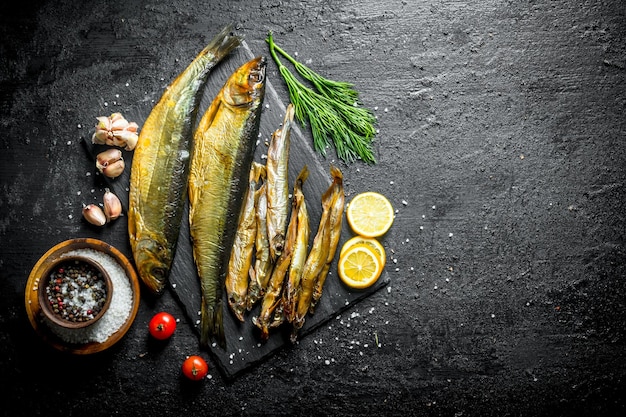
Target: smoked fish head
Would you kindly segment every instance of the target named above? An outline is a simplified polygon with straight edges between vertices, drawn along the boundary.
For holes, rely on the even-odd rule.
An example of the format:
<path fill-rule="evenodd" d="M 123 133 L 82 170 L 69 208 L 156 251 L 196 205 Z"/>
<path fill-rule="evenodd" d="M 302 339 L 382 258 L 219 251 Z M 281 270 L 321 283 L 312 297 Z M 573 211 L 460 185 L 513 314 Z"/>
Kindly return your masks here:
<path fill-rule="evenodd" d="M 167 245 L 160 243 L 157 239 L 145 236 L 136 242 L 134 256 L 138 271 L 144 283 L 152 293 L 159 294 L 163 292 L 168 273 L 171 267 L 171 261 L 173 257 L 170 250 Z"/>
<path fill-rule="evenodd" d="M 267 59 L 263 56 L 259 56 L 249 61 L 240 67 L 231 77 L 228 82 L 224 87 L 223 98 L 228 105 L 236 107 L 249 107 L 253 102 L 261 100 L 264 96 Z"/>

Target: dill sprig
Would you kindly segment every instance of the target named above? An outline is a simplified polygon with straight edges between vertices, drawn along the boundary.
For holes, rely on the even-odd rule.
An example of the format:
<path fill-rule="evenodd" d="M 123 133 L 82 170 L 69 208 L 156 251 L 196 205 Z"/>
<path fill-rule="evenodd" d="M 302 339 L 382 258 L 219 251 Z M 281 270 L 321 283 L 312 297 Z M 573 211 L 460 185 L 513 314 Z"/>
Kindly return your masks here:
<path fill-rule="evenodd" d="M 376 120 L 372 113 L 366 108 L 357 106 L 358 93 L 350 83 L 333 81 L 323 77 L 296 60 L 275 44 L 270 31 L 267 40 L 271 54 L 287 86 L 291 102 L 294 107 L 295 116 L 303 126 L 310 125 L 315 149 L 326 157 L 326 148 L 330 146 L 330 138 L 334 146 L 338 157 L 346 162 L 353 162 L 358 159 L 368 163 L 376 163 L 371 144 L 376 132 L 374 126 Z M 304 85 L 281 61 L 277 52 L 294 65 L 297 73 L 310 82 L 317 91 Z"/>

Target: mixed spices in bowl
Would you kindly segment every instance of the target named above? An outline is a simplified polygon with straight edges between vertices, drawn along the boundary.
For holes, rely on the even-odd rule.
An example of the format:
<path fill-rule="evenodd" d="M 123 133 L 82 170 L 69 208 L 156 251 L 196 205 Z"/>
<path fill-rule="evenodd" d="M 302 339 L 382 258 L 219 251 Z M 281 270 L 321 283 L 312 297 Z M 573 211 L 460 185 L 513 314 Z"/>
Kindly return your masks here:
<path fill-rule="evenodd" d="M 111 281 L 107 274 L 93 260 L 77 257 L 70 259 L 65 259 L 53 267 L 47 275 L 42 294 L 44 298 L 43 303 L 48 311 L 49 317 L 58 324 L 73 327 L 90 324 L 104 313 L 110 301 Z"/>

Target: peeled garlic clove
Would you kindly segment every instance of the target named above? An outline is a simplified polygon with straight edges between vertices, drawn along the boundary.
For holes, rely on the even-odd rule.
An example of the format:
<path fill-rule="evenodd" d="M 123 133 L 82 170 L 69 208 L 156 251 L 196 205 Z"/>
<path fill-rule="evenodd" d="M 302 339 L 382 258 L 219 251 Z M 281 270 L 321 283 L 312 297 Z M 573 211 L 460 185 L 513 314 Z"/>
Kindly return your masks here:
<path fill-rule="evenodd" d="M 116 219 L 120 216 L 122 211 L 122 207 L 121 202 L 118 197 L 107 188 L 105 188 L 105 192 L 103 197 L 103 201 L 104 213 L 108 222 Z"/>
<path fill-rule="evenodd" d="M 107 221 L 106 216 L 103 210 L 98 206 L 94 204 L 90 204 L 88 205 L 84 205 L 82 211 L 83 217 L 90 223 L 97 226 L 101 226 L 105 225 Z"/>
<path fill-rule="evenodd" d="M 122 153 L 119 149 L 111 148 L 99 153 L 96 157 L 96 166 L 100 172 L 103 172 L 103 169 L 112 163 L 122 159 Z"/>
<path fill-rule="evenodd" d="M 116 178 L 124 171 L 125 165 L 123 158 L 118 160 L 110 163 L 105 167 L 102 169 L 102 173 L 106 176 L 110 178 Z"/>

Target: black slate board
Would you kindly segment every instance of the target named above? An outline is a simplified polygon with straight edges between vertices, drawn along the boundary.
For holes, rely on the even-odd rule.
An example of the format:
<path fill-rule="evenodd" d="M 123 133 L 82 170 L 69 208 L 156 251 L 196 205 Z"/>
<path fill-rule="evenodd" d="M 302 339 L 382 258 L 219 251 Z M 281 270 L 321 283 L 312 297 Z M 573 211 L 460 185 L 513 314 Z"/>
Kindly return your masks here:
<path fill-rule="evenodd" d="M 224 322 L 226 337 L 226 349 L 214 344 L 210 346 L 211 353 L 225 377 L 232 378 L 270 356 L 289 342 L 290 328 L 276 329 L 267 342 L 262 343 L 257 330 L 250 319 L 258 314 L 259 305 L 247 315 L 244 323 L 239 322 L 229 310 L 225 311 Z M 308 165 L 309 176 L 303 188 L 309 212 L 311 229 L 311 244 L 317 230 L 321 213 L 321 196 L 330 184 L 330 163 L 322 164 L 318 155 L 296 125 L 292 132 L 290 149 L 289 174 L 291 187 L 303 165 Z M 186 204 L 175 256 L 169 279 L 170 289 L 176 296 L 194 329 L 198 331 L 201 291 L 193 259 L 191 243 L 189 237 L 188 205 Z M 368 289 L 360 291 L 351 291 L 339 281 L 336 271 L 337 254 L 324 287 L 324 291 L 314 314 L 308 316 L 298 336 L 303 337 L 330 319 L 386 285 L 390 281 L 385 270 L 377 283 Z M 267 148 L 272 132 L 281 126 L 286 108 L 274 89 L 268 76 L 258 144 L 254 160 L 264 164 Z M 244 41 L 243 44 L 221 62 L 213 71 L 209 78 L 202 98 L 198 121 L 231 74 L 240 66 L 255 56 Z M 113 181 L 108 181 L 110 189 L 119 196 L 125 212 L 128 206 L 129 168 L 132 163 L 132 152 L 123 152 L 128 169 Z M 150 113 L 153 102 L 123 111 L 127 120 L 137 122 L 140 127 Z M 344 220 L 339 248 L 353 234 Z M 89 139 L 83 141 L 92 156 L 106 147 L 92 145 Z M 160 98 L 160 93 L 156 93 L 154 103 Z"/>

